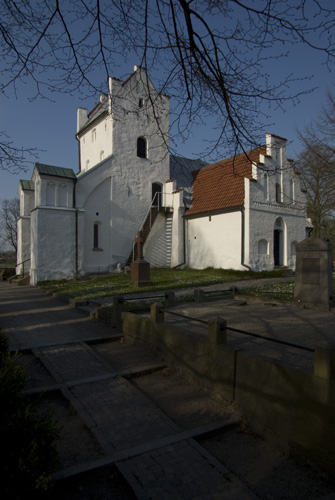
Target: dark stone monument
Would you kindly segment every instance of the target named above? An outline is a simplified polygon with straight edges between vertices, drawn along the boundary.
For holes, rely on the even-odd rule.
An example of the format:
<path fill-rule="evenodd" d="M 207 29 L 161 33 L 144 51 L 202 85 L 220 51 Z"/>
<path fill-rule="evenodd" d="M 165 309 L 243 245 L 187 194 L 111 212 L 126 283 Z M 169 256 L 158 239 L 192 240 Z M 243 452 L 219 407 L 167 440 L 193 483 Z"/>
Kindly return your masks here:
<path fill-rule="evenodd" d="M 332 290 L 332 247 L 330 243 L 319 238 L 308 238 L 304 240 L 296 246 L 296 262 L 295 285 L 294 299 L 297 302 L 312 308 L 325 309 L 329 310 L 331 303 L 333 291 Z"/>
<path fill-rule="evenodd" d="M 144 260 L 143 255 L 143 238 L 141 232 L 138 232 L 134 242 L 137 244 L 137 255 L 135 260 L 131 264 L 131 279 L 130 284 L 139 287 L 148 286 L 152 284 L 150 280 L 150 263 Z"/>

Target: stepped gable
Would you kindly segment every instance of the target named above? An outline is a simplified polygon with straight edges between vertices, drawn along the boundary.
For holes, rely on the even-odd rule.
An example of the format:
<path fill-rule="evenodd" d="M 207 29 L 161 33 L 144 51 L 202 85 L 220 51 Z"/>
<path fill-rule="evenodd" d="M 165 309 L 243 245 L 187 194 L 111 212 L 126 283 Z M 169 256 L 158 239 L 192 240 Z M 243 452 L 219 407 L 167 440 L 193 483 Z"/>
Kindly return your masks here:
<path fill-rule="evenodd" d="M 193 172 L 193 199 L 192 206 L 186 215 L 191 215 L 221 210 L 229 208 L 241 206 L 244 202 L 244 178 L 252 179 L 252 163 L 259 163 L 259 154 L 266 155 L 266 145 L 255 149 L 204 167 L 199 170 Z"/>

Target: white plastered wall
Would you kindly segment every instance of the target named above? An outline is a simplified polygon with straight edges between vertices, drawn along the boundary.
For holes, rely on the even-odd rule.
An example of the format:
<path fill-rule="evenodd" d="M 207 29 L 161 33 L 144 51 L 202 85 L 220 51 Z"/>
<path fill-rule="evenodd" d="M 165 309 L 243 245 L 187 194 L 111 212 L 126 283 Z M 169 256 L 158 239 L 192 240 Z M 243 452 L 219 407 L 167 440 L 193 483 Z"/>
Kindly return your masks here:
<path fill-rule="evenodd" d="M 188 244 L 187 261 L 189 268 L 202 269 L 209 267 L 241 270 L 245 268 L 241 264 L 241 211 L 234 211 L 234 212 L 212 215 L 208 215 L 200 217 L 187 219 L 187 240 Z"/>
<path fill-rule="evenodd" d="M 17 261 L 16 274 L 26 274 L 30 268 L 31 262 L 30 263 L 31 253 L 31 218 L 30 214 L 34 206 L 35 193 L 31 190 L 23 190 L 20 185 L 18 192 L 20 199 L 20 216 L 17 222 Z"/>
<path fill-rule="evenodd" d="M 76 246 L 75 242 L 76 210 L 72 209 L 49 207 L 40 207 L 33 210 L 31 216 L 31 274 L 31 284 L 35 285 L 39 282 L 47 280 L 70 279 L 75 278 L 76 266 Z"/>
<path fill-rule="evenodd" d="M 102 120 L 92 124 L 79 138 L 80 144 L 80 156 L 81 172 L 85 172 L 111 155 L 113 151 L 113 124 L 111 115 L 107 115 L 102 118 Z"/>

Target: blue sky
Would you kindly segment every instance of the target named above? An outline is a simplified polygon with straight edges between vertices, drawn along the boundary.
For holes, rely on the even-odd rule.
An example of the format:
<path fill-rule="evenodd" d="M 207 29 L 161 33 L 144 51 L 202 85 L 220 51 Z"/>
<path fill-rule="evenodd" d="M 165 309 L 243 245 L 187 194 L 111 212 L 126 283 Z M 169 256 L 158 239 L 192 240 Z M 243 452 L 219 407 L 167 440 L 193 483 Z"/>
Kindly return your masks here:
<path fill-rule="evenodd" d="M 54 103 L 44 99 L 28 102 L 29 87 L 21 86 L 16 97 L 12 95 L 9 99 L 0 95 L 0 130 L 5 131 L 17 145 L 24 147 L 35 147 L 41 149 L 38 162 L 70 168 L 77 172 L 78 163 L 76 134 L 76 111 L 78 106 L 90 109 L 98 102 L 99 96 L 88 101 L 84 101 L 78 96 L 73 96 L 58 94 L 53 94 Z M 290 90 L 299 91 L 302 87 L 306 88 L 319 87 L 314 92 L 302 97 L 298 105 L 287 104 L 284 112 L 280 110 L 271 110 L 271 117 L 272 127 L 266 126 L 260 120 L 259 127 L 264 133 L 268 132 L 273 133 L 288 139 L 288 156 L 294 158 L 301 148 L 297 137 L 296 128 L 303 129 L 312 119 L 316 118 L 322 106 L 326 101 L 326 95 L 327 89 L 333 89 L 334 79 L 324 63 L 324 59 L 321 54 L 302 46 L 296 47 L 290 53 L 288 58 L 277 64 L 272 63 L 271 70 L 273 77 L 279 80 L 284 72 L 293 73 L 296 77 L 311 76 L 310 80 L 298 83 Z M 194 130 L 194 134 L 186 144 L 179 144 L 178 153 L 189 158 L 200 157 L 205 148 L 201 140 L 204 135 L 210 133 L 212 124 L 210 122 L 205 125 Z M 19 178 L 30 179 L 33 168 L 33 162 L 30 169 L 27 173 L 22 172 L 15 175 L 0 170 L 0 200 L 16 197 Z M 120 72 L 116 72 L 110 76 L 122 77 L 127 73 L 131 73 L 135 64 L 140 63 L 135 58 L 129 60 Z"/>

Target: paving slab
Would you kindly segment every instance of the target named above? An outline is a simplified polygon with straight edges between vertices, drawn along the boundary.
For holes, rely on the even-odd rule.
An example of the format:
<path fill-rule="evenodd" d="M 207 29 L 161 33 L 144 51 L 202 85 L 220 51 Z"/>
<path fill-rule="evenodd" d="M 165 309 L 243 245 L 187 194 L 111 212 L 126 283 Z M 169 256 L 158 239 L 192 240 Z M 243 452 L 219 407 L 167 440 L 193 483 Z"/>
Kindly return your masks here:
<path fill-rule="evenodd" d="M 289 303 L 263 303 L 255 304 L 249 301 L 244 305 L 235 304 L 225 299 L 219 299 L 202 303 L 190 303 L 182 304 L 166 310 L 164 320 L 168 324 L 183 330 L 204 336 L 208 336 L 207 320 L 219 318 L 227 321 L 227 344 L 233 348 L 244 350 L 258 356 L 263 356 L 299 369 L 311 372 L 313 371 L 314 356 L 313 351 L 317 345 L 335 345 L 335 323 L 334 310 L 324 311 L 305 309 L 295 304 Z M 266 338 L 258 338 L 228 329 L 230 328 L 261 336 Z M 272 341 L 288 342 L 291 346 Z"/>
<path fill-rule="evenodd" d="M 185 440 L 156 449 L 123 462 L 123 465 L 129 469 L 128 480 L 131 473 L 132 479 L 132 484 L 136 486 L 136 490 L 139 498 L 170 500 L 179 499 L 208 500 L 206 499 L 233 500 L 256 499 L 252 492 L 220 462 L 211 455 L 193 440 Z"/>
<path fill-rule="evenodd" d="M 0 327 L 7 335 L 10 350 L 21 350 L 48 345 L 52 345 L 105 338 L 120 338 L 120 334 L 101 324 L 97 329 L 97 322 L 84 314 L 79 310 L 70 306 L 61 300 L 46 294 L 43 290 L 29 286 L 21 287 L 16 287 L 5 282 L 0 282 Z"/>
<path fill-rule="evenodd" d="M 187 393 L 175 391 L 185 399 L 178 409 L 178 397 L 173 405 L 173 383 L 164 403 L 164 383 L 167 393 L 169 384 L 156 379 L 156 388 L 143 380 L 131 382 L 125 379 L 122 373 L 128 370 L 129 377 L 132 369 L 161 363 L 161 359 L 146 353 L 138 345 L 108 344 L 96 344 L 88 346 L 87 342 L 120 338 L 120 333 L 84 316 L 81 312 L 33 287 L 16 288 L 0 282 L 0 326 L 7 335 L 12 349 L 29 349 L 37 355 L 92 434 L 106 455 L 94 462 L 81 463 L 72 469 L 72 473 L 78 473 L 115 463 L 133 489 L 137 498 L 214 498 L 235 500 L 255 497 L 249 488 L 220 461 L 192 438 L 232 423 L 232 415 L 229 410 L 219 415 L 221 422 L 214 422 L 214 414 L 198 413 L 191 403 L 189 415 L 185 410 L 187 406 Z M 312 343 L 323 340 L 331 341 L 334 330 L 334 313 L 304 311 L 300 309 L 261 306 L 237 306 L 226 301 L 215 301 L 202 304 L 190 304 L 178 306 L 172 310 L 206 321 L 213 317 L 224 317 L 231 326 L 260 331 L 289 340 L 295 332 L 300 335 L 299 339 Z M 250 348 L 266 352 L 262 342 L 246 340 L 243 349 L 250 342 Z M 241 339 L 229 333 L 228 341 L 242 344 Z M 184 318 L 166 319 L 168 321 L 183 324 Z M 200 329 L 202 335 L 206 335 L 206 325 L 202 322 Z M 186 332 L 191 329 L 187 320 Z M 180 411 L 187 416 L 177 416 Z M 189 397 L 193 401 L 195 397 L 193 393 Z M 34 380 L 34 391 L 38 389 Z M 192 421 L 192 414 L 197 417 Z"/>

